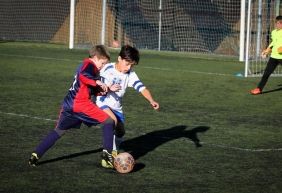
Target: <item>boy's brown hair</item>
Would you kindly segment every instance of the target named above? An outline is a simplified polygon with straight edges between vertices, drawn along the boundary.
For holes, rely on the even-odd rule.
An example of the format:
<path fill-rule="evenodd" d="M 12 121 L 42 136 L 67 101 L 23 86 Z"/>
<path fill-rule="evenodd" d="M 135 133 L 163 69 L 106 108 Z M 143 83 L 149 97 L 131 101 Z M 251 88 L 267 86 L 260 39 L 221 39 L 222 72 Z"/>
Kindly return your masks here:
<path fill-rule="evenodd" d="M 278 21 L 282 21 L 282 15 L 280 15 L 276 17 L 276 23 Z"/>
<path fill-rule="evenodd" d="M 119 54 L 120 57 L 125 60 L 129 62 L 133 62 L 136 66 L 139 62 L 140 57 L 139 54 L 139 50 L 138 52 L 137 48 L 127 45 L 123 45 Z"/>
<path fill-rule="evenodd" d="M 89 57 L 92 58 L 95 56 L 100 59 L 102 58 L 110 60 L 110 55 L 108 51 L 104 45 L 95 45 L 97 46 L 93 46 L 89 51 Z"/>

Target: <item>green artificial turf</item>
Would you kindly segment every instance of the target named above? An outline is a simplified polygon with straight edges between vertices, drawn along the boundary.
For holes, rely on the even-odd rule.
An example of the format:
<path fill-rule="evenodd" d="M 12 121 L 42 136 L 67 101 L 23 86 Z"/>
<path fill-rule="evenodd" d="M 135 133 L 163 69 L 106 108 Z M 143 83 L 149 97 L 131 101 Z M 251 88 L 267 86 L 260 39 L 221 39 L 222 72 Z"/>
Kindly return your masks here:
<path fill-rule="evenodd" d="M 268 82 L 262 95 L 254 96 L 249 94 L 249 90 L 254 88 L 260 78 L 246 78 L 234 76 L 238 73 L 243 73 L 244 65 L 238 59 L 205 55 L 192 55 L 188 53 L 162 52 L 141 50 L 140 64 L 134 68 L 140 78 L 160 104 L 160 110 L 155 112 L 141 95 L 130 88 L 124 98 L 124 110 L 126 118 L 126 133 L 123 148 L 132 154 L 136 160 L 134 171 L 128 174 L 122 174 L 100 167 L 101 143 L 101 130 L 99 126 L 89 128 L 84 126 L 80 129 L 72 129 L 56 143 L 42 158 L 39 166 L 34 168 L 27 165 L 30 154 L 43 137 L 55 126 L 61 103 L 72 82 L 75 69 L 83 58 L 87 57 L 87 50 L 70 50 L 62 45 L 45 44 L 22 42 L 0 42 L 0 139 L 1 155 L 0 192 L 13 193 L 37 193 L 104 192 L 181 193 L 277 193 L 282 192 L 282 113 L 282 86 L 281 77 L 271 77 Z M 111 49 L 111 60 L 116 61 L 118 51 Z"/>

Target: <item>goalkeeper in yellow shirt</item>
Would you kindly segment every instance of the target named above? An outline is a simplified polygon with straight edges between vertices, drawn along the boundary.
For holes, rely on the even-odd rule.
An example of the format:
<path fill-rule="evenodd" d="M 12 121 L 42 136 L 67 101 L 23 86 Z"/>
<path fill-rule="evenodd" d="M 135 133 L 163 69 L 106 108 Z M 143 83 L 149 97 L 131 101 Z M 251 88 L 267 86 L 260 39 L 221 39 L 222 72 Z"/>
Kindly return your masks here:
<path fill-rule="evenodd" d="M 261 58 L 266 58 L 270 53 L 270 57 L 269 59 L 263 75 L 257 87 L 249 92 L 254 95 L 261 94 L 264 87 L 267 82 L 269 77 L 280 63 L 282 66 L 282 15 L 276 17 L 276 27 L 271 33 L 271 37 L 272 41 L 266 49 L 261 53 Z"/>

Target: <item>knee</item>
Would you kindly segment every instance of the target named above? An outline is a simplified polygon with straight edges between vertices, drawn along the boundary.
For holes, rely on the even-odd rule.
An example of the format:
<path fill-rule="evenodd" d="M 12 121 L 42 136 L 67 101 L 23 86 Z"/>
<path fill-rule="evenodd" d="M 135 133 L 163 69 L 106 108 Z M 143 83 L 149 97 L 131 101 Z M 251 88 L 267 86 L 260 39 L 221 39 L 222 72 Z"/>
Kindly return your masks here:
<path fill-rule="evenodd" d="M 60 137 L 65 134 L 66 130 L 61 129 L 57 128 L 54 129 L 55 131 L 59 136 Z"/>
<path fill-rule="evenodd" d="M 101 124 L 104 125 L 109 124 L 114 125 L 115 123 L 114 119 L 113 119 L 110 117 L 109 117 Z"/>

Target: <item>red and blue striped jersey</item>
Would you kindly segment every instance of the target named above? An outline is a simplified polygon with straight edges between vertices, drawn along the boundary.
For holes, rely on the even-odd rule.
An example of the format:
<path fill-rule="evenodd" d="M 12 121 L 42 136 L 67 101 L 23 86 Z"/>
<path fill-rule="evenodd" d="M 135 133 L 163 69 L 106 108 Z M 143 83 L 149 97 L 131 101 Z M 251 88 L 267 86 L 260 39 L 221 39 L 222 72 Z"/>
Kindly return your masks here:
<path fill-rule="evenodd" d="M 89 103 L 93 103 L 91 101 L 91 89 L 95 90 L 101 88 L 96 84 L 96 80 L 100 80 L 99 70 L 97 68 L 93 62 L 88 58 L 83 61 L 83 62 L 77 69 L 76 73 L 74 77 L 74 80 L 63 102 L 63 108 L 66 110 L 70 110 L 75 112 L 79 112 L 81 111 L 77 109 L 80 107 L 89 105 Z"/>

